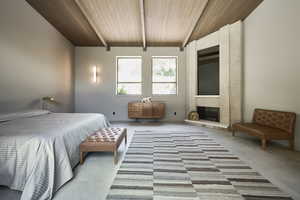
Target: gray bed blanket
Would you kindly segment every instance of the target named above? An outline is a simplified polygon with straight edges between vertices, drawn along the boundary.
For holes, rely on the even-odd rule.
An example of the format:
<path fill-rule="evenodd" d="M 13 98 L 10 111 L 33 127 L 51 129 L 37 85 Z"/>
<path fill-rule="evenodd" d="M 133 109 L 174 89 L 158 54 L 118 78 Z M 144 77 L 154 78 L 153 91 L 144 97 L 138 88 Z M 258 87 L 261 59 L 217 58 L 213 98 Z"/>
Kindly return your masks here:
<path fill-rule="evenodd" d="M 16 119 L 0 123 L 0 185 L 4 185 L 15 190 L 23 191 L 21 200 L 46 200 L 51 199 L 54 193 L 65 183 L 73 177 L 72 169 L 79 161 L 79 144 L 89 135 L 98 129 L 109 125 L 104 115 L 100 114 L 85 114 L 52 113 Z"/>

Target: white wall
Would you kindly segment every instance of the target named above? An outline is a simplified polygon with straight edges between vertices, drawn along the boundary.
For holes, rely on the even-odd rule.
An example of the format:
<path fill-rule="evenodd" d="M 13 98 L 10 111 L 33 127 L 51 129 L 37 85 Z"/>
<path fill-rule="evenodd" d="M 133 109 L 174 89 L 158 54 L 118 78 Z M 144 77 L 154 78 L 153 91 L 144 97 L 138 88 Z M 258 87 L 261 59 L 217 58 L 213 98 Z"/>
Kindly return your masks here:
<path fill-rule="evenodd" d="M 165 121 L 182 121 L 185 117 L 185 55 L 184 51 L 179 51 L 179 48 L 171 47 L 149 47 L 145 52 L 139 47 L 113 47 L 110 51 L 106 51 L 104 47 L 76 47 L 75 53 L 76 57 L 75 66 L 75 108 L 76 112 L 93 112 L 105 114 L 109 120 L 116 121 L 128 121 L 127 112 L 127 104 L 131 101 L 140 100 L 142 97 L 122 96 L 115 96 L 116 78 L 116 56 L 142 56 L 142 61 L 143 93 L 143 97 L 151 96 L 151 56 L 178 56 L 178 96 L 174 95 L 169 96 L 153 97 L 154 100 L 164 101 L 167 107 Z M 100 83 L 94 85 L 91 81 L 91 69 L 95 64 L 100 70 Z M 112 112 L 117 112 L 113 117 Z M 175 117 L 174 113 L 175 111 L 177 114 Z"/>
<path fill-rule="evenodd" d="M 299 21 L 300 17 L 300 0 L 290 0 L 286 1 L 280 0 L 265 0 L 262 3 L 244 22 L 244 100 L 244 116 L 245 120 L 251 120 L 252 114 L 254 108 L 261 108 L 272 109 L 296 112 L 298 114 L 296 134 L 296 148 L 300 151 L 300 60 L 300 53 L 299 49 L 300 43 L 300 25 Z"/>
<path fill-rule="evenodd" d="M 8 112 L 40 106 L 39 99 L 44 96 L 53 96 L 61 103 L 52 111 L 63 112 L 69 112 L 73 111 L 73 72 L 74 48 L 72 44 L 68 41 L 24 0 L 10 0 L 6 1 L 1 1 L 0 12 L 0 106 L 0 112 Z"/>

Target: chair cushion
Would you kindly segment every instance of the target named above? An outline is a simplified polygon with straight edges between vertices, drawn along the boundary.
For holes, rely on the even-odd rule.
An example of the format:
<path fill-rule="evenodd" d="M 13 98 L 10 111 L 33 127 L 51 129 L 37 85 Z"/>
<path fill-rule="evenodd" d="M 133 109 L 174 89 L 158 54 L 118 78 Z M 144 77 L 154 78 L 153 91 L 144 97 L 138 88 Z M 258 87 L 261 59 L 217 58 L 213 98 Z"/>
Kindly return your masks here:
<path fill-rule="evenodd" d="M 253 119 L 253 123 L 258 124 L 263 126 L 267 126 L 273 128 L 281 129 L 281 130 L 286 132 L 293 133 L 295 124 L 296 114 L 291 112 L 275 111 L 271 110 L 259 109 L 255 109 Z"/>
<path fill-rule="evenodd" d="M 270 139 L 289 139 L 290 137 L 290 135 L 286 132 L 281 130 L 281 129 L 269 127 L 254 123 L 237 123 L 232 126 L 233 130 L 238 131 L 243 131 L 249 133 L 250 135 L 257 136 L 261 138 Z"/>

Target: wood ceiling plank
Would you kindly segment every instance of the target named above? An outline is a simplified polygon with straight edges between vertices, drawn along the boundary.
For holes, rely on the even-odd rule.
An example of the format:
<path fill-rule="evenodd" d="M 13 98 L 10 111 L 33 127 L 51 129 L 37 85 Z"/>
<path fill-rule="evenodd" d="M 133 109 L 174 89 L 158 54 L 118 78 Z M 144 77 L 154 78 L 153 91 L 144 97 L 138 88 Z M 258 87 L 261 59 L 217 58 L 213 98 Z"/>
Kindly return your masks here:
<path fill-rule="evenodd" d="M 144 0 L 140 0 L 140 8 L 141 24 L 142 36 L 143 44 L 143 48 L 146 49 L 146 39 L 145 24 L 145 13 L 144 4 Z"/>
<path fill-rule="evenodd" d="M 181 47 L 185 42 L 187 37 L 193 29 L 192 33 L 188 41 L 198 39 L 217 30 L 223 26 L 246 18 L 263 0 L 209 0 L 205 10 L 198 21 L 201 10 L 205 4 L 206 0 L 143 0 L 144 8 L 144 24 L 145 34 L 143 32 L 140 2 L 141 0 L 78 0 L 85 8 L 96 30 L 109 45 L 116 46 L 156 46 L 176 46 Z M 76 46 L 103 46 L 103 44 L 82 12 L 74 0 L 25 0 L 43 16 L 59 31 Z M 192 28 L 198 19 L 197 26 Z"/>
<path fill-rule="evenodd" d="M 135 45 L 142 45 L 142 41 L 141 22 L 140 13 L 139 0 L 77 0 L 82 6 L 86 11 L 86 12 L 89 17 L 90 21 L 93 21 L 97 30 L 99 31 L 109 45 L 114 46 L 121 43 L 128 46 Z"/>
<path fill-rule="evenodd" d="M 146 31 L 147 39 L 148 46 L 164 46 L 172 46 L 175 44 L 181 46 L 188 33 L 196 20 L 198 15 L 202 8 L 205 4 L 206 0 L 145 0 Z"/>
<path fill-rule="evenodd" d="M 92 17 L 94 16 L 92 16 L 90 11 L 83 5 L 85 4 L 82 4 L 79 0 L 75 0 L 75 1 L 80 9 L 81 9 L 82 12 L 93 29 L 96 33 L 98 37 L 101 41 L 105 47 L 108 47 L 108 45 L 105 40 L 101 33 L 101 32 L 98 26 L 97 25 L 97 20 Z"/>
<path fill-rule="evenodd" d="M 225 25 L 234 23 L 239 20 L 243 20 L 264 0 L 209 0 L 208 4 L 196 26 L 191 36 L 189 41 L 196 40 L 209 34 L 216 31 Z"/>
<path fill-rule="evenodd" d="M 189 30 L 187 35 L 183 42 L 182 46 L 180 47 L 183 48 L 184 48 L 188 42 L 193 32 L 196 27 L 198 22 L 204 11 L 204 10 L 208 4 L 208 0 L 205 0 L 205 2 L 202 7 L 198 12 L 198 14 L 195 18 L 193 23 Z"/>
<path fill-rule="evenodd" d="M 82 13 L 73 0 L 50 0 L 52 1 L 44 0 L 45 1 L 37 0 L 25 0 L 36 10 L 51 24 L 61 33 L 76 46 L 101 46 L 103 45 L 92 28 L 87 21 Z"/>

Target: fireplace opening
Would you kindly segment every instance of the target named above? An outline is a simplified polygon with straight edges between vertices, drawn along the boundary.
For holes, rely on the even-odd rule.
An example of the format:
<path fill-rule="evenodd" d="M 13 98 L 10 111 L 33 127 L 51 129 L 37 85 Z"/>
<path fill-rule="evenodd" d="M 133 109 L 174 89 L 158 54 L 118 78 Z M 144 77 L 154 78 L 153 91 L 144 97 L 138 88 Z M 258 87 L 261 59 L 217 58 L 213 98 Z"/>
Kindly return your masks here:
<path fill-rule="evenodd" d="M 199 115 L 199 119 L 217 122 L 220 122 L 220 109 L 216 107 L 206 107 L 198 106 L 197 109 L 197 111 Z"/>

